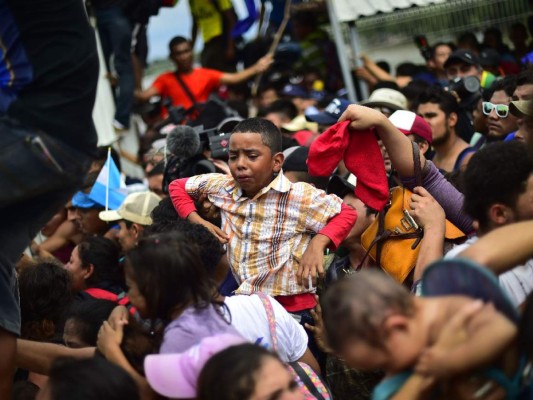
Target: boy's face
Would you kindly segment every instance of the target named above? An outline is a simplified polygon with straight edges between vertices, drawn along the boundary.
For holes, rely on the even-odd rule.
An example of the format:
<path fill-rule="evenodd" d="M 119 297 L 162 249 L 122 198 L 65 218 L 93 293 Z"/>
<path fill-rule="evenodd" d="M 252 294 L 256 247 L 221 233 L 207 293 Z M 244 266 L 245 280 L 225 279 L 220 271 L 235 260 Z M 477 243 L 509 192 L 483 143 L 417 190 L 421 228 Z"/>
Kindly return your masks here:
<path fill-rule="evenodd" d="M 229 153 L 229 166 L 232 176 L 240 185 L 244 194 L 249 198 L 253 198 L 260 190 L 269 185 L 273 178 L 273 174 L 279 172 L 283 163 L 283 154 L 279 153 L 272 155 L 270 148 L 264 144 L 260 134 L 256 133 L 235 133 L 230 136 Z"/>

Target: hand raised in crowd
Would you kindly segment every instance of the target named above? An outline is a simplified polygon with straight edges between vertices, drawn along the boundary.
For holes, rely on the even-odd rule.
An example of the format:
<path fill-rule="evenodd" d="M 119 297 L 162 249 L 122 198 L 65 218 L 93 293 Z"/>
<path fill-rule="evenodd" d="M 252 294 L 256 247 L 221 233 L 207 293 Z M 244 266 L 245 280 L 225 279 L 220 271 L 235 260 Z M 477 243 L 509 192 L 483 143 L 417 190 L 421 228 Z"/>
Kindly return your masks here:
<path fill-rule="evenodd" d="M 109 354 L 119 348 L 123 338 L 123 327 L 127 324 L 127 320 L 122 320 L 112 326 L 108 321 L 104 321 L 98 333 L 97 340 L 97 347 L 100 352 L 107 358 L 109 357 Z"/>
<path fill-rule="evenodd" d="M 312 286 L 316 286 L 318 276 L 322 278 L 324 275 L 324 251 L 331 241 L 327 236 L 318 233 L 310 242 L 301 259 L 299 267 L 296 273 L 296 277 L 298 284 L 302 285 L 307 288 L 311 288 L 310 282 Z"/>
<path fill-rule="evenodd" d="M 443 209 L 440 205 L 431 195 L 427 190 L 422 187 L 416 187 L 413 191 L 410 204 L 410 209 L 409 213 L 419 225 L 425 229 L 440 229 L 444 237 L 445 225 L 445 221 L 446 217 Z"/>
<path fill-rule="evenodd" d="M 321 351 L 325 353 L 333 353 L 332 349 L 328 345 L 325 333 L 325 330 L 322 317 L 322 310 L 320 305 L 318 296 L 314 296 L 318 304 L 310 312 L 312 317 L 314 321 L 314 325 L 311 325 L 305 322 L 305 328 L 310 331 L 313 335 L 318 346 Z"/>
<path fill-rule="evenodd" d="M 353 104 L 349 105 L 345 112 L 339 117 L 339 122 L 346 121 L 352 121 L 349 128 L 356 130 L 365 130 L 373 128 L 378 126 L 382 124 L 384 120 L 387 120 L 386 116 L 379 111 L 360 105 Z"/>
<path fill-rule="evenodd" d="M 438 378 L 446 375 L 446 359 L 449 352 L 465 342 L 468 338 L 468 331 L 467 329 L 470 319 L 480 311 L 484 307 L 493 307 L 490 305 L 486 305 L 481 301 L 477 300 L 469 303 L 462 307 L 460 311 L 455 314 L 443 328 L 440 332 L 437 342 L 431 347 L 425 350 L 419 358 L 415 370 L 417 373 Z"/>
<path fill-rule="evenodd" d="M 271 65 L 274 61 L 274 56 L 270 53 L 268 53 L 257 61 L 254 66 L 256 71 L 256 73 L 262 73 L 268 70 Z"/>

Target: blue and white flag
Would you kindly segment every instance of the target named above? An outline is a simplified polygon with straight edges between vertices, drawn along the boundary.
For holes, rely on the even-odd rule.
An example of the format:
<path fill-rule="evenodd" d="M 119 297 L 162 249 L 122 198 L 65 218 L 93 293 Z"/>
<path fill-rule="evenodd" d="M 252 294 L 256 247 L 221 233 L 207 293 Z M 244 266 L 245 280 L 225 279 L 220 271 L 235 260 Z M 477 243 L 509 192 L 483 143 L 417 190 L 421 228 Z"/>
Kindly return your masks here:
<path fill-rule="evenodd" d="M 127 195 L 128 191 L 119 171 L 111 156 L 109 150 L 107 160 L 99 174 L 96 181 L 89 194 L 89 198 L 100 204 L 105 205 L 105 209 L 115 210 L 119 208 Z"/>

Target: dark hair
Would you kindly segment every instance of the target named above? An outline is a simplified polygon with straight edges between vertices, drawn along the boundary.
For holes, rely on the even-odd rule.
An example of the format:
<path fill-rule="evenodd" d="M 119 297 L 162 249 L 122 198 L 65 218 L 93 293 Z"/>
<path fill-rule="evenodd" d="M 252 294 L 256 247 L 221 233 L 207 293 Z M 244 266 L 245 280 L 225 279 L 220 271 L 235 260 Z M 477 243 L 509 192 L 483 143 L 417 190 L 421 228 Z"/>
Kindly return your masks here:
<path fill-rule="evenodd" d="M 63 331 L 63 312 L 69 305 L 72 299 L 69 272 L 53 261 L 43 261 L 34 266 L 23 269 L 19 276 L 20 303 L 22 322 L 22 337 L 29 340 L 46 341 L 51 341 Z"/>
<path fill-rule="evenodd" d="M 497 203 L 502 203 L 514 209 L 518 196 L 525 191 L 527 182 L 533 171 L 533 162 L 530 158 L 526 147 L 520 142 L 513 141 L 489 144 L 473 155 L 463 176 L 464 182 L 464 209 L 466 213 L 479 222 L 480 228 L 484 229 L 488 227 L 489 220 L 488 213 L 491 206 Z"/>
<path fill-rule="evenodd" d="M 210 358 L 204 366 L 199 376 L 198 381 L 197 390 L 198 398 L 202 400 L 235 400 L 233 399 L 246 400 L 254 394 L 257 379 L 256 375 L 267 357 L 273 358 L 281 362 L 278 356 L 262 347 L 248 343 L 230 347 L 216 354 Z"/>
<path fill-rule="evenodd" d="M 93 274 L 86 280 L 87 287 L 94 287 L 101 283 L 106 282 L 123 286 L 123 279 L 119 265 L 120 247 L 113 241 L 104 237 L 98 236 L 92 236 L 84 239 L 78 246 L 79 257 L 81 262 L 82 268 L 87 269 L 92 264 L 94 268 Z"/>
<path fill-rule="evenodd" d="M 399 76 L 407 76 L 412 77 L 421 72 L 421 67 L 410 62 L 405 62 L 398 64 L 396 67 L 396 75 Z"/>
<path fill-rule="evenodd" d="M 516 88 L 517 79 L 516 75 L 509 75 L 499 79 L 495 80 L 493 84 L 489 87 L 488 91 L 490 91 L 490 95 L 489 100 L 496 91 L 504 91 L 510 97 L 512 96 Z"/>
<path fill-rule="evenodd" d="M 426 90 L 419 95 L 417 102 L 417 107 L 422 104 L 431 103 L 438 104 L 440 109 L 448 116 L 452 113 L 459 114 L 459 107 L 458 103 L 456 99 L 452 94 L 437 86 L 431 86 Z"/>
<path fill-rule="evenodd" d="M 201 309 L 215 303 L 213 299 L 216 289 L 212 280 L 208 277 L 206 269 L 201 267 L 202 263 L 199 253 L 198 246 L 190 241 L 183 233 L 174 231 L 172 235 L 168 234 L 155 235 L 141 239 L 136 247 L 126 254 L 126 268 L 132 272 L 140 292 L 146 299 L 148 317 L 169 320 L 175 311 L 192 305 L 196 308 Z"/>
<path fill-rule="evenodd" d="M 143 232 L 144 237 L 153 234 L 170 232 L 176 224 L 176 221 L 181 219 L 173 205 L 171 197 L 164 197 L 159 203 L 151 212 L 152 224 L 147 227 Z"/>
<path fill-rule="evenodd" d="M 383 337 L 382 326 L 384 321 L 392 311 L 405 315 L 413 315 L 413 299 L 405 287 L 401 286 L 381 271 L 373 270 L 367 270 L 337 281 L 331 285 L 321 299 L 321 304 L 323 312 L 323 320 L 329 344 L 335 352 L 340 352 L 347 339 L 358 339 L 379 348 L 383 347 Z"/>
<path fill-rule="evenodd" d="M 391 71 L 391 67 L 388 61 L 382 60 L 376 62 L 376 65 L 388 73 L 392 72 Z"/>
<path fill-rule="evenodd" d="M 172 53 L 174 47 L 182 44 L 183 43 L 190 43 L 190 42 L 187 38 L 180 36 L 174 36 L 170 41 L 168 47 L 169 45 L 169 52 Z"/>
<path fill-rule="evenodd" d="M 89 346 L 96 346 L 98 332 L 102 324 L 102 321 L 106 320 L 117 305 L 116 302 L 102 299 L 89 298 L 79 301 L 75 301 L 70 307 L 65 314 L 65 320 L 75 324 L 75 332 L 80 339 Z"/>
<path fill-rule="evenodd" d="M 221 244 L 215 236 L 206 228 L 199 224 L 195 224 L 180 218 L 176 215 L 174 220 L 161 223 L 154 223 L 146 228 L 144 234 L 147 236 L 165 233 L 179 232 L 187 237 L 198 246 L 200 258 L 209 275 L 213 276 L 216 267 L 219 263 L 223 254 L 223 249 Z"/>
<path fill-rule="evenodd" d="M 461 45 L 467 44 L 470 48 L 477 50 L 479 52 L 481 48 L 481 47 L 477 39 L 477 38 L 473 32 L 465 32 L 460 35 L 457 40 L 458 47 L 461 48 L 463 47 Z"/>
<path fill-rule="evenodd" d="M 242 121 L 233 129 L 232 134 L 239 133 L 255 133 L 259 134 L 264 145 L 270 148 L 272 155 L 273 155 L 282 151 L 282 135 L 278 128 L 270 121 L 260 118 L 250 118 Z"/>
<path fill-rule="evenodd" d="M 20 380 L 13 383 L 12 395 L 11 400 L 35 400 L 37 395 L 39 391 L 39 387 L 33 383 L 29 381 L 25 380 Z"/>
<path fill-rule="evenodd" d="M 292 101 L 285 99 L 279 99 L 272 102 L 268 107 L 261 111 L 261 116 L 263 117 L 271 113 L 281 114 L 291 120 L 297 116 L 298 112 L 296 107 Z"/>
<path fill-rule="evenodd" d="M 147 355 L 158 353 L 162 339 L 163 329 L 156 329 L 149 332 L 136 320 L 134 316 L 130 315 L 128 324 L 124 325 L 124 335 L 120 347 L 124 355 L 133 369 L 143 376 L 145 376 L 144 365 L 144 360 Z"/>
<path fill-rule="evenodd" d="M 529 68 L 522 71 L 517 75 L 516 86 L 520 86 L 528 84 L 533 84 L 533 69 Z"/>
<path fill-rule="evenodd" d="M 400 91 L 408 100 L 411 105 L 411 110 L 416 110 L 416 108 L 419 96 L 430 87 L 430 84 L 425 81 L 416 79 L 411 81 L 403 88 Z"/>
<path fill-rule="evenodd" d="M 61 358 L 54 361 L 50 370 L 48 385 L 53 400 L 69 400 L 73 399 L 80 400 L 138 400 L 139 396 L 136 384 L 126 371 L 102 358 L 94 358 L 78 360 L 69 358 Z"/>
<path fill-rule="evenodd" d="M 522 315 L 519 331 L 518 339 L 521 350 L 527 357 L 529 361 L 533 360 L 533 344 L 531 339 L 533 336 L 533 293 L 530 293 L 526 299 L 525 304 Z"/>
<path fill-rule="evenodd" d="M 442 46 L 446 46 L 452 50 L 452 53 L 455 49 L 455 45 L 453 43 L 447 42 L 437 42 L 437 43 L 430 47 L 430 58 L 434 58 L 436 53 L 437 48 Z"/>

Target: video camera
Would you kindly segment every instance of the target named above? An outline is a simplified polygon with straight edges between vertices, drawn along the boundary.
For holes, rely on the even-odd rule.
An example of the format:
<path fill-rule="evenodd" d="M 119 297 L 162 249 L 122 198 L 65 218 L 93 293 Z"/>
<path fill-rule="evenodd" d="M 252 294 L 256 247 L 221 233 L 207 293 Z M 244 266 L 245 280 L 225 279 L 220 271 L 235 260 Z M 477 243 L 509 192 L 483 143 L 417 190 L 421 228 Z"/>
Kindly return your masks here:
<path fill-rule="evenodd" d="M 414 41 L 422 56 L 426 62 L 430 60 L 431 58 L 431 48 L 428 43 L 427 38 L 423 35 L 419 35 L 414 37 Z"/>
<path fill-rule="evenodd" d="M 471 111 L 476 107 L 477 103 L 481 97 L 481 86 L 480 82 L 478 78 L 474 76 L 469 76 L 465 77 L 458 77 L 451 80 L 449 84 L 448 88 L 450 92 L 454 92 L 459 99 L 459 106 L 463 109 Z"/>

